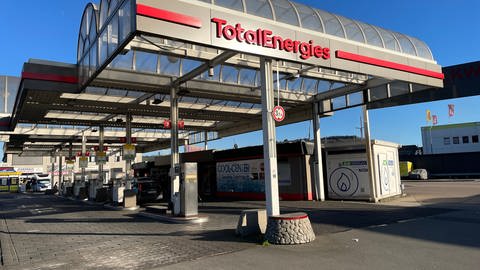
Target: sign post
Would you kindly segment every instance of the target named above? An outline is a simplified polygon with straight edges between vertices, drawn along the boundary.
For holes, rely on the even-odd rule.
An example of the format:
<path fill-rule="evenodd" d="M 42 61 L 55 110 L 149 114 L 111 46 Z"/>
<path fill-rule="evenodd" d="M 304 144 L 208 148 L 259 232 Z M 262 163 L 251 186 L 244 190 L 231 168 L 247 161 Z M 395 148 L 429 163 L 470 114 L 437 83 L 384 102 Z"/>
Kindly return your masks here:
<path fill-rule="evenodd" d="M 261 57 L 261 86 L 262 98 L 262 118 L 264 154 L 265 172 L 265 187 L 267 210 L 267 216 L 275 216 L 280 214 L 279 201 L 278 176 L 277 164 L 276 141 L 276 136 L 275 123 L 273 119 L 283 119 L 285 115 L 283 109 L 277 109 L 278 114 L 274 114 L 274 96 L 272 60 Z"/>

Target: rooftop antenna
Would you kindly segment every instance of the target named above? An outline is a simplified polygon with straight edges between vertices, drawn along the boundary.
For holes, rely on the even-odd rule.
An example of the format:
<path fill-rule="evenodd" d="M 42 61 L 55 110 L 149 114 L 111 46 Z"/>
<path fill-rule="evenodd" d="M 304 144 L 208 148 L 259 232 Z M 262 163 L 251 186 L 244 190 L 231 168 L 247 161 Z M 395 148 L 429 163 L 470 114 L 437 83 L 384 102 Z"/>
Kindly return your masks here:
<path fill-rule="evenodd" d="M 363 139 L 364 137 L 364 130 L 362 117 L 360 115 L 360 127 L 355 127 L 355 129 L 359 129 L 360 133 L 360 139 Z"/>

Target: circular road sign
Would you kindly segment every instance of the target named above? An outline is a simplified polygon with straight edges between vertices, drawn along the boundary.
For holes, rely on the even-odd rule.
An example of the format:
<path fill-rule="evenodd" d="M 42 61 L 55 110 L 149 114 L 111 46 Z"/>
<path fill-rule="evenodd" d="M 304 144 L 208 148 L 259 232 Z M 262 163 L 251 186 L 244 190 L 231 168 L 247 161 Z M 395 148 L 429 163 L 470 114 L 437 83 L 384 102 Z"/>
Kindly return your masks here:
<path fill-rule="evenodd" d="M 284 120 L 285 118 L 285 111 L 283 107 L 281 106 L 275 106 L 273 109 L 272 115 L 275 121 L 280 122 Z"/>

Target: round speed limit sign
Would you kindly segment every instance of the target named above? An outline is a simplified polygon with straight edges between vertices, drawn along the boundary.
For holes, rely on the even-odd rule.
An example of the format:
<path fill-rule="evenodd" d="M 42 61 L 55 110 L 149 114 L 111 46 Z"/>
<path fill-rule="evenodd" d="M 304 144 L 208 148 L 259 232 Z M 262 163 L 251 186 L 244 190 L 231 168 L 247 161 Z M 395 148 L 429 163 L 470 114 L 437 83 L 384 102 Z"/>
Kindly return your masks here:
<path fill-rule="evenodd" d="M 275 121 L 280 122 L 284 120 L 285 118 L 285 111 L 283 107 L 279 106 L 276 106 L 273 108 L 272 115 Z"/>

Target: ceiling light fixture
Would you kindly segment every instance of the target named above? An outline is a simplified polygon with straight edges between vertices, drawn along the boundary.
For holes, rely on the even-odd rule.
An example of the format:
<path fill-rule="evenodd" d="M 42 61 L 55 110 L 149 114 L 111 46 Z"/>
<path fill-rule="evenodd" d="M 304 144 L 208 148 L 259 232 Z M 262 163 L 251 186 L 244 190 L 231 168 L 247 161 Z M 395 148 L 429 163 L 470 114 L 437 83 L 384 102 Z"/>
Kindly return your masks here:
<path fill-rule="evenodd" d="M 154 100 L 153 98 L 152 104 L 157 105 L 162 103 L 163 101 L 163 99 L 155 98 Z"/>

